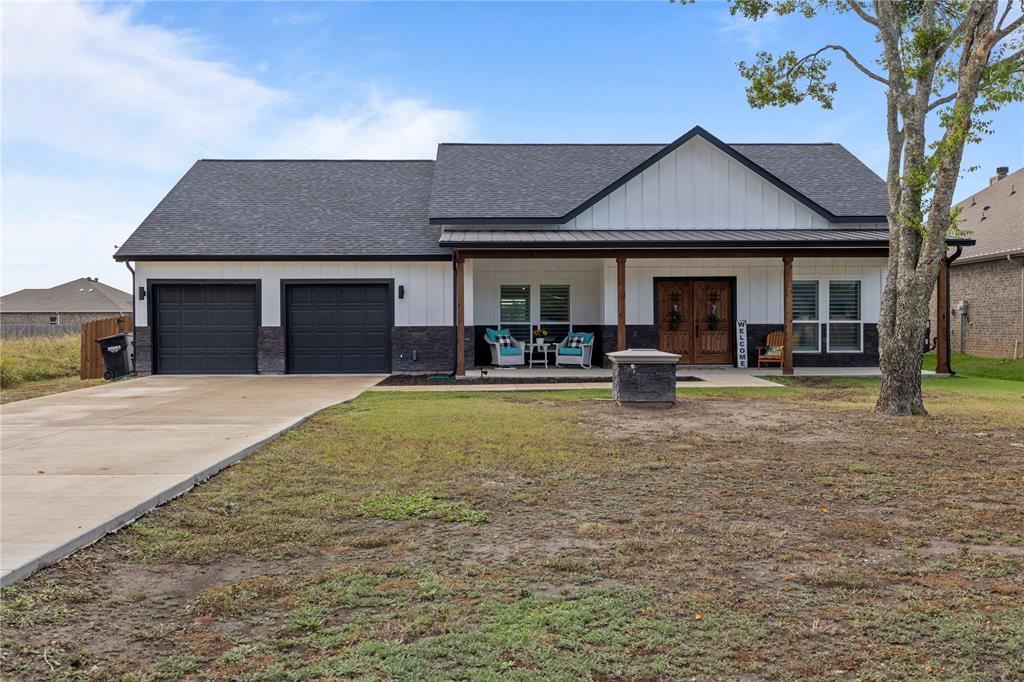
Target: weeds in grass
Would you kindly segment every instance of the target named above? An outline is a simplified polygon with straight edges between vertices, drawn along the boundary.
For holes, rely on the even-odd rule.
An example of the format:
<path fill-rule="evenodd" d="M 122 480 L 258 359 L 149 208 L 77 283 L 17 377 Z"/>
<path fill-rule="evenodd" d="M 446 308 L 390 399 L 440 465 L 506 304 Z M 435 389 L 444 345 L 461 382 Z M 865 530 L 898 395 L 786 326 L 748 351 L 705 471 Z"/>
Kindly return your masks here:
<path fill-rule="evenodd" d="M 465 502 L 439 499 L 424 491 L 407 495 L 384 493 L 366 499 L 357 507 L 357 513 L 366 517 L 396 520 L 415 518 L 438 519 L 446 521 L 468 523 L 474 525 L 488 521 L 489 516 L 486 510 L 478 509 Z"/>
<path fill-rule="evenodd" d="M 80 338 L 76 335 L 63 335 L 61 336 L 40 336 L 6 339 L 0 340 L 0 388 L 14 388 L 26 383 L 77 375 L 80 370 Z"/>

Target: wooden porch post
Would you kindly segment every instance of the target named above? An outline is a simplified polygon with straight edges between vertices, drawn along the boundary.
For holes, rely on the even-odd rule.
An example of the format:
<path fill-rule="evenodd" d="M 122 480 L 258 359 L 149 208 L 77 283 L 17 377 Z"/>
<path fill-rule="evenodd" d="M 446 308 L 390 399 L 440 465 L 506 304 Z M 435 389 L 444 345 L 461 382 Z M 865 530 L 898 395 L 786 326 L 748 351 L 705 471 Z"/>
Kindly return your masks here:
<path fill-rule="evenodd" d="M 784 344 L 782 374 L 787 375 L 793 374 L 793 299 L 792 290 L 793 286 L 792 255 L 783 257 L 784 273 Z"/>
<path fill-rule="evenodd" d="M 950 374 L 950 334 L 949 319 L 950 305 L 948 295 L 948 263 L 944 253 L 941 262 L 937 281 L 936 302 L 936 333 L 937 337 L 936 350 L 936 374 Z"/>
<path fill-rule="evenodd" d="M 455 258 L 456 320 L 456 376 L 465 376 L 465 303 L 464 280 L 464 257 L 458 253 Z"/>
<path fill-rule="evenodd" d="M 625 292 L 625 268 L 626 258 L 622 257 L 616 257 L 617 271 L 617 350 L 621 351 L 626 349 L 626 329 Z"/>

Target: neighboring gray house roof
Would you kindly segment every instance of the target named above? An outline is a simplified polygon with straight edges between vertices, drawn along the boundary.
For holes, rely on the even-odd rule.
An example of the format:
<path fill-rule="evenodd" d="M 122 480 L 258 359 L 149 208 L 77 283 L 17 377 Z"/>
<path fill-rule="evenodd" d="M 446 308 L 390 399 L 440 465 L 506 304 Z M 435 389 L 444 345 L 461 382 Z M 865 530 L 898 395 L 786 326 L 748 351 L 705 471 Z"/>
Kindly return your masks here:
<path fill-rule="evenodd" d="M 563 223 L 695 136 L 699 136 L 833 222 L 883 222 L 889 206 L 885 182 L 839 144 L 727 144 L 697 126 L 669 144 L 439 144 L 429 218 L 435 223 L 537 222 L 542 223 Z"/>
<path fill-rule="evenodd" d="M 991 179 L 990 185 L 958 204 L 961 211 L 958 228 L 967 232 L 978 243 L 965 249 L 963 255 L 955 264 L 962 264 L 978 260 L 986 260 L 1024 253 L 1024 168 L 1002 177 L 996 176 Z"/>
<path fill-rule="evenodd" d="M 131 312 L 132 295 L 91 278 L 80 278 L 48 289 L 23 289 L 4 296 L 0 300 L 0 312 L 9 313 L 91 313 L 98 312 L 115 314 Z"/>
<path fill-rule="evenodd" d="M 451 254 L 437 245 L 441 230 L 427 221 L 433 161 L 404 161 L 200 160 L 194 165 L 114 255 L 119 260 L 166 257 L 174 259 L 223 257 L 241 259 L 304 257 L 372 258 L 377 257 L 444 258 Z"/>

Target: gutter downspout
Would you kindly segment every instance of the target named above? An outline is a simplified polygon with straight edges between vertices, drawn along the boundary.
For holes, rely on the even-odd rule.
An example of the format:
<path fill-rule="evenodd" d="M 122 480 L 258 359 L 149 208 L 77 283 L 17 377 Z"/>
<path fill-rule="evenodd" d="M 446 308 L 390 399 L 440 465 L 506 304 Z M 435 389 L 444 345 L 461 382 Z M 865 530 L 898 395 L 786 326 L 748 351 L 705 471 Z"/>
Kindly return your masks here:
<path fill-rule="evenodd" d="M 962 245 L 957 245 L 954 253 L 945 257 L 947 269 L 946 284 L 946 299 L 947 305 L 951 304 L 950 292 L 951 286 L 952 273 L 950 265 L 962 255 L 963 249 Z M 955 376 L 955 372 L 952 367 L 951 360 L 951 343 L 952 339 L 951 326 L 947 323 L 946 335 L 947 333 L 946 351 L 949 355 L 947 366 L 949 367 L 949 376 Z M 949 319 L 949 311 L 947 311 L 947 320 Z"/>
<path fill-rule="evenodd" d="M 125 265 L 132 275 L 132 286 L 131 290 L 132 302 L 132 312 L 133 324 L 132 328 L 133 342 L 133 349 L 136 336 L 136 321 L 137 317 L 135 304 L 137 292 L 136 285 L 136 272 L 128 260 L 124 260 Z M 131 358 L 131 369 L 133 375 L 135 372 L 135 357 L 134 352 Z"/>

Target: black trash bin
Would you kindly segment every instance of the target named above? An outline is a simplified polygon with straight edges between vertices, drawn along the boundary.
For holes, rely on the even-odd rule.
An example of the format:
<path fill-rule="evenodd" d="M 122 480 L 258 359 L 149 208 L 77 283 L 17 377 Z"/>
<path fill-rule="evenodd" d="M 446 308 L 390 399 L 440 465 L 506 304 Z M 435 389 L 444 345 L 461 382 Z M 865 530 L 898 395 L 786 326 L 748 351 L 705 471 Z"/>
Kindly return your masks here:
<path fill-rule="evenodd" d="M 118 334 L 95 340 L 100 346 L 106 370 L 102 378 L 109 380 L 128 375 L 134 370 L 134 348 L 132 331 Z"/>

